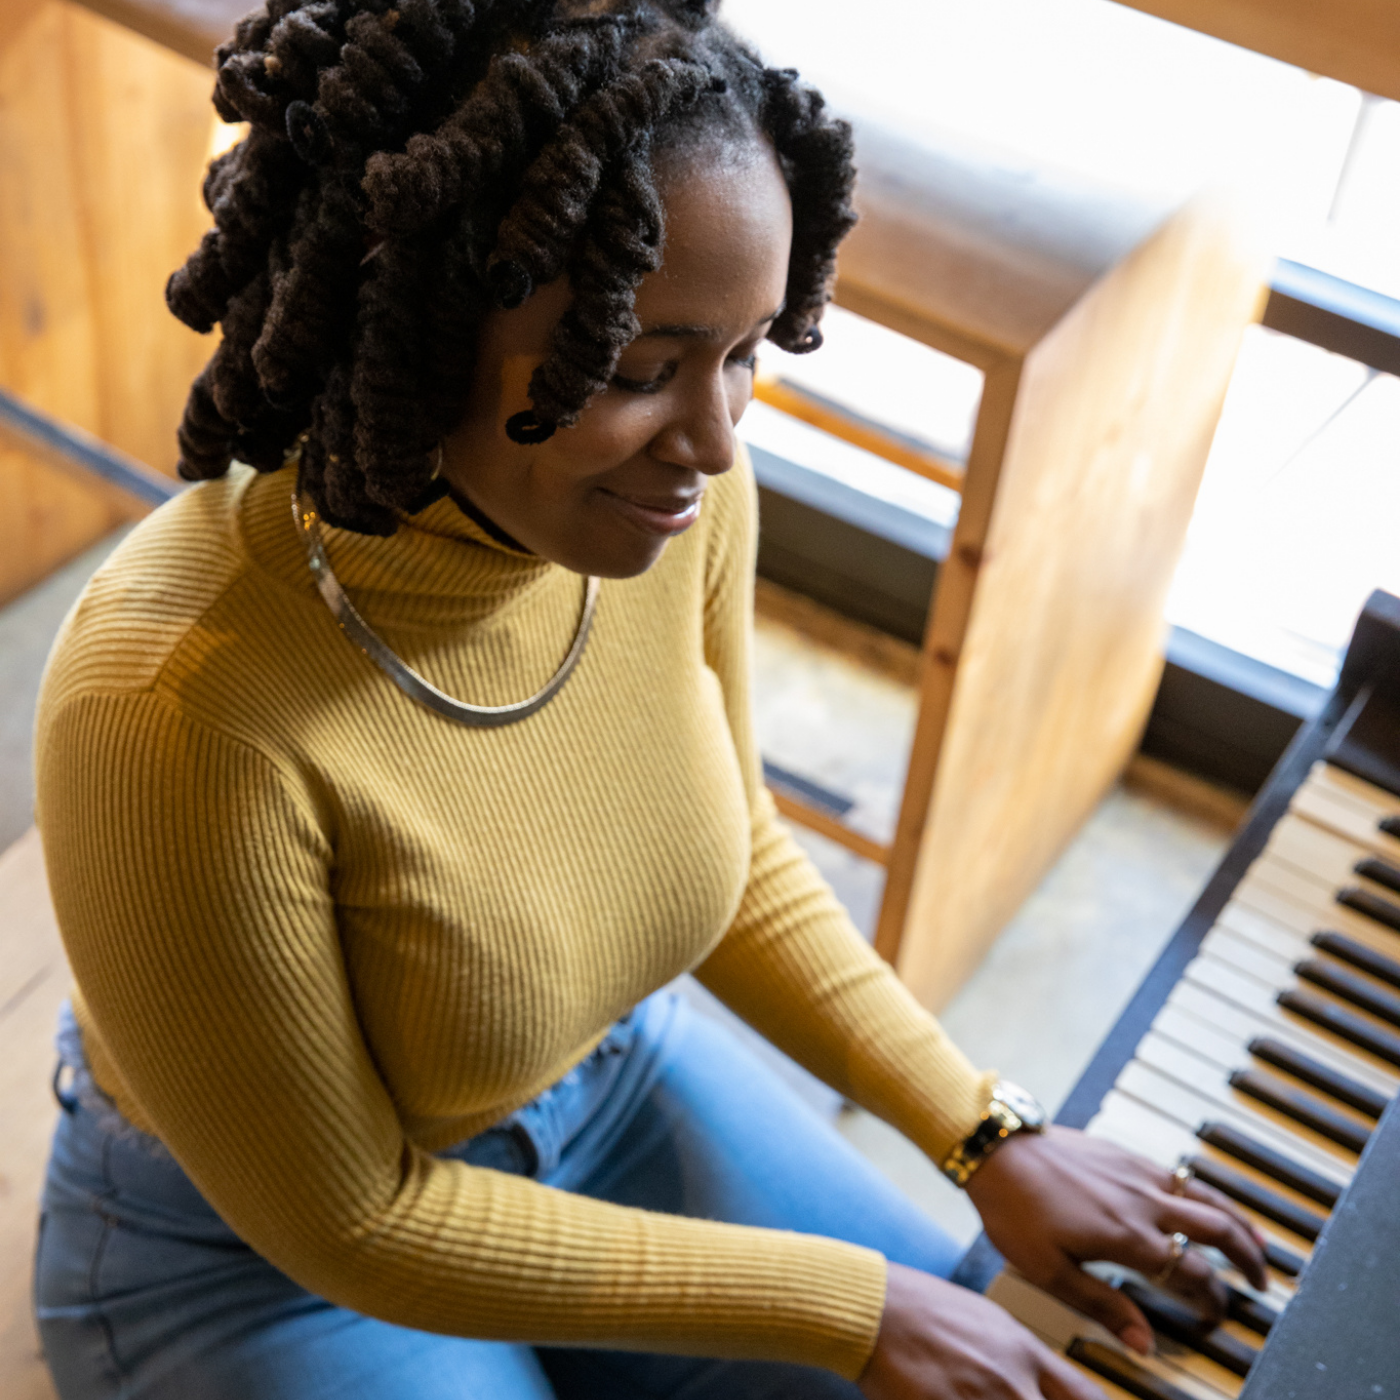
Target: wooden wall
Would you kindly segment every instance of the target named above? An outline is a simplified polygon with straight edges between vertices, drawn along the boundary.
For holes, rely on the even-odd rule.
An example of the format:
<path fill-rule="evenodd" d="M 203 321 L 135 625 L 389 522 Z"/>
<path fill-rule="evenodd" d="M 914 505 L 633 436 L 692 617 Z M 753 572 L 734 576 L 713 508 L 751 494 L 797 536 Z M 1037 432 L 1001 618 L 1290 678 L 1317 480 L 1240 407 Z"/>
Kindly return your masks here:
<path fill-rule="evenodd" d="M 216 131 L 209 70 L 82 8 L 56 0 L 4 0 L 0 7 L 0 385 L 48 412 L 89 431 L 159 470 L 174 471 L 174 433 L 189 383 L 212 350 L 212 342 L 181 326 L 165 309 L 162 291 L 167 276 L 197 244 L 210 219 L 199 200 L 199 183 Z M 0 441 L 0 603 L 22 591 L 107 532 L 123 517 L 117 501 Z"/>

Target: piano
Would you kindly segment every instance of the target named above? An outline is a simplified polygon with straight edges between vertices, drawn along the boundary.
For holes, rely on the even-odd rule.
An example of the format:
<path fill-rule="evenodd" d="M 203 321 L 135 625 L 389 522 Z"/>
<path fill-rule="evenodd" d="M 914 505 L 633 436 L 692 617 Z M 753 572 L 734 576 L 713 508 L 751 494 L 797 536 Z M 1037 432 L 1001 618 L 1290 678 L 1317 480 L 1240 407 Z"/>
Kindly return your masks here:
<path fill-rule="evenodd" d="M 1091 1265 L 1139 1302 L 1154 1327 L 1159 1350 L 1147 1360 L 1130 1353 L 1109 1332 L 1014 1274 L 983 1236 L 970 1250 L 956 1277 L 985 1291 L 1046 1341 L 1088 1371 L 1109 1396 L 1154 1400 L 1342 1400 L 1400 1397 L 1400 984 L 1400 599 L 1377 590 L 1358 620 L 1337 685 L 1320 715 L 1299 732 L 1254 803 L 1217 871 L 1069 1095 L 1055 1121 L 1117 1141 L 1170 1170 L 1182 1162 L 1239 1203 L 1268 1238 L 1269 1285 L 1261 1294 L 1217 1256 L 1230 1301 L 1226 1321 L 1209 1330 L 1180 1303 L 1129 1270 Z"/>

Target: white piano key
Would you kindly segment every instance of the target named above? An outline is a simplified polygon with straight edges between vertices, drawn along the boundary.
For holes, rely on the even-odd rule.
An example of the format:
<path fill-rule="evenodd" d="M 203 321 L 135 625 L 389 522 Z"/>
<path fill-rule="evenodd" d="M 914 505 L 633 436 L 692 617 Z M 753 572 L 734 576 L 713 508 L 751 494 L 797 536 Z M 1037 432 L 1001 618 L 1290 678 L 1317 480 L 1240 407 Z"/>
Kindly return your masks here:
<path fill-rule="evenodd" d="M 1258 981 L 1211 959 L 1198 957 L 1187 967 L 1184 978 L 1253 1017 L 1261 1027 L 1261 1033 L 1284 1033 L 1289 1037 L 1299 1036 L 1306 1037 L 1300 1044 L 1317 1041 L 1346 1058 L 1355 1068 L 1347 1070 L 1366 1080 L 1363 1070 L 1386 1076 L 1387 1092 L 1394 1094 L 1396 1067 L 1347 1040 L 1279 1006 L 1276 1001 L 1274 991 Z"/>
<path fill-rule="evenodd" d="M 1233 1104 L 1219 1102 L 1201 1089 L 1183 1085 L 1142 1061 L 1135 1060 L 1126 1065 L 1115 1086 L 1118 1091 L 1135 1098 L 1194 1133 L 1203 1122 L 1216 1121 L 1230 1125 L 1268 1147 L 1328 1176 L 1354 1169 L 1355 1155 L 1295 1125 L 1282 1127 L 1275 1114 L 1244 1102 Z"/>
<path fill-rule="evenodd" d="M 1169 999 L 1153 1021 L 1152 1030 L 1226 1070 L 1264 1066 L 1251 1053 L 1249 1043 L 1264 1035 L 1318 1062 L 1322 1065 L 1384 1095 L 1393 1096 L 1398 1085 L 1395 1077 L 1377 1073 L 1356 1058 L 1337 1053 L 1332 1046 L 1317 1038 L 1263 1024 L 1189 983 L 1182 983 L 1180 998 Z"/>
<path fill-rule="evenodd" d="M 1248 1112 L 1264 1118 L 1289 1137 L 1337 1155 L 1331 1165 L 1320 1171 L 1340 1187 L 1350 1181 L 1356 1156 L 1286 1115 L 1263 1104 L 1231 1087 L 1228 1080 L 1229 1072 L 1154 1031 L 1149 1031 L 1137 1048 L 1135 1058 L 1220 1107 Z M 1342 1105 L 1329 1102 L 1329 1106 L 1365 1133 L 1374 1126 L 1370 1120 Z M 1302 1153 L 1292 1152 L 1293 1158 L 1303 1164 Z M 1258 1066 L 1266 1073 L 1269 1067 Z"/>
<path fill-rule="evenodd" d="M 1375 811 L 1355 803 L 1325 782 L 1318 782 L 1310 777 L 1295 793 L 1290 806 L 1291 811 L 1311 822 L 1367 847 L 1374 855 L 1400 862 L 1400 839 L 1381 830 Z"/>
<path fill-rule="evenodd" d="M 1364 850 L 1346 843 L 1348 850 L 1357 852 L 1356 861 L 1344 861 L 1335 847 L 1320 855 L 1318 865 L 1311 870 L 1300 862 L 1307 854 L 1294 834 L 1278 845 L 1271 843 L 1250 867 L 1247 878 L 1270 886 L 1286 897 L 1329 918 L 1332 908 L 1347 908 L 1337 904 L 1336 896 L 1344 887 L 1355 887 L 1369 892 L 1393 903 L 1398 901 L 1396 891 L 1357 872 L 1352 868 L 1358 861 L 1370 858 Z M 1377 920 L 1362 916 L 1366 924 L 1400 942 L 1400 934 Z"/>
<path fill-rule="evenodd" d="M 1400 934 L 1395 934 L 1377 921 L 1337 903 L 1330 892 L 1326 894 L 1283 865 L 1263 866 L 1256 862 L 1235 888 L 1233 899 L 1269 916 L 1306 937 L 1320 929 L 1336 930 L 1361 939 L 1381 937 L 1391 939 L 1394 955 L 1400 956 Z"/>
<path fill-rule="evenodd" d="M 1111 1333 L 1089 1318 L 1030 1283 L 1010 1269 L 1004 1269 L 985 1295 L 998 1303 L 1061 1354 L 1080 1336 L 1101 1343 L 1194 1397 L 1209 1400 L 1237 1396 L 1244 1382 L 1222 1367 L 1186 1349 L 1159 1340 L 1158 1356 L 1145 1358 L 1128 1351 Z"/>
<path fill-rule="evenodd" d="M 1315 765 L 1308 780 L 1369 812 L 1377 821 L 1400 816 L 1400 797 L 1331 764 L 1320 763 Z"/>
<path fill-rule="evenodd" d="M 1316 956 L 1317 951 L 1310 942 L 1311 932 L 1333 926 L 1318 921 L 1306 935 L 1295 926 L 1291 927 L 1247 904 L 1233 899 L 1221 913 L 1218 925 L 1227 927 L 1265 948 L 1276 950 L 1280 956 Z M 1400 937 L 1368 920 L 1358 920 L 1371 926 L 1348 935 L 1365 946 L 1385 956 L 1400 960 Z"/>
<path fill-rule="evenodd" d="M 1275 826 L 1260 860 L 1277 860 L 1292 867 L 1314 883 L 1320 883 L 1332 890 L 1356 881 L 1355 864 L 1373 854 L 1368 847 L 1309 822 L 1296 813 L 1288 812 Z"/>
<path fill-rule="evenodd" d="M 1241 936 L 1227 926 L 1219 924 L 1202 940 L 1198 956 L 1214 956 L 1276 991 L 1294 987 L 1298 980 L 1293 970 L 1294 960 L 1276 949 L 1264 948 L 1257 943 Z"/>

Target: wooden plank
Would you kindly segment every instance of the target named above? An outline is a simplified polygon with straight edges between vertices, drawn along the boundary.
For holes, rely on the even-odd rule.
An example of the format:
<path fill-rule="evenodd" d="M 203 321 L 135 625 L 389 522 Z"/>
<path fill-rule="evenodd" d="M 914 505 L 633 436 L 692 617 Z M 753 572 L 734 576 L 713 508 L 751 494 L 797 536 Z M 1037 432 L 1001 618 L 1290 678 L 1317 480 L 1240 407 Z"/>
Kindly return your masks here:
<path fill-rule="evenodd" d="M 888 860 L 889 848 L 863 835 L 823 812 L 776 790 L 771 790 L 776 807 L 784 817 L 837 843 L 864 859 L 883 866 Z"/>
<path fill-rule="evenodd" d="M 0 857 L 0 982 L 0 1146 L 0 1256 L 10 1264 L 0 1277 L 0 1394 L 8 1400 L 52 1400 L 54 1393 L 39 1352 L 31 1314 L 30 1281 L 39 1195 L 56 1110 L 49 1088 L 54 1066 L 53 1031 L 58 1006 L 70 988 L 70 980 L 48 895 L 37 831 L 31 830 Z"/>
<path fill-rule="evenodd" d="M 1392 99 L 1400 100 L 1400 6 L 1389 0 L 1233 0 L 1119 0 L 1136 9 Z"/>
<path fill-rule="evenodd" d="M 176 455 L 174 432 L 190 382 L 214 346 L 182 326 L 164 308 L 163 285 L 171 270 L 196 246 L 209 220 L 199 201 L 199 184 L 215 129 L 208 71 L 119 26 L 57 0 L 46 0 L 0 51 L 0 384 L 41 410 L 80 427 L 154 467 L 172 472 Z M 111 530 L 125 514 L 107 493 L 64 478 L 26 452 L 0 445 L 0 602 L 16 594 Z"/>
<path fill-rule="evenodd" d="M 1181 210 L 1094 288 L 1027 358 L 1018 376 L 989 374 L 976 440 L 953 549 L 940 583 L 926 648 L 923 705 L 877 941 L 924 1004 L 939 1007 L 952 995 L 1124 766 L 1137 743 L 1162 667 L 1163 607 L 1241 335 L 1258 305 L 1267 263 L 1246 222 L 1219 199 L 1204 197 Z M 998 463 L 991 439 L 1005 434 L 1005 451 Z M 926 823 L 918 805 L 930 793 Z"/>

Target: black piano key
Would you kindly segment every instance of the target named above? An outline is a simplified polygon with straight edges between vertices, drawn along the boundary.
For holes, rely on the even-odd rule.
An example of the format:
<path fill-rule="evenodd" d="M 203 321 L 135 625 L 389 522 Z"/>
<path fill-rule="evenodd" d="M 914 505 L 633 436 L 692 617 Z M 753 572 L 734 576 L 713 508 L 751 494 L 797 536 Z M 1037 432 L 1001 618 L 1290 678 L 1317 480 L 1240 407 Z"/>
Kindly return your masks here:
<path fill-rule="evenodd" d="M 1280 1312 L 1269 1305 L 1233 1286 L 1226 1284 L 1227 1316 L 1233 1321 L 1261 1336 L 1267 1336 L 1278 1319 Z"/>
<path fill-rule="evenodd" d="M 1310 941 L 1313 945 L 1335 957 L 1347 962 L 1392 985 L 1400 987 L 1400 961 L 1378 952 L 1367 945 L 1338 932 L 1332 931 L 1319 931 L 1312 935 Z"/>
<path fill-rule="evenodd" d="M 1198 1126 L 1196 1136 L 1203 1142 L 1331 1210 L 1340 1197 L 1341 1187 L 1330 1179 L 1253 1138 L 1229 1124 L 1209 1121 Z"/>
<path fill-rule="evenodd" d="M 1246 1377 L 1258 1354 L 1257 1349 L 1203 1319 L 1181 1301 L 1155 1287 L 1133 1280 L 1125 1280 L 1119 1288 L 1141 1309 L 1155 1332 L 1192 1350 L 1241 1377 Z"/>
<path fill-rule="evenodd" d="M 1359 1155 L 1369 1138 L 1369 1130 L 1333 1108 L 1315 1095 L 1291 1087 L 1277 1078 L 1250 1070 L 1236 1070 L 1228 1077 L 1231 1087 L 1287 1116 L 1302 1125 Z"/>
<path fill-rule="evenodd" d="M 1400 839 L 1400 815 L 1382 818 L 1378 823 L 1378 828 L 1381 832 Z"/>
<path fill-rule="evenodd" d="M 1400 894 L 1400 867 L 1376 857 L 1367 857 L 1357 862 L 1354 868 L 1355 873 Z"/>
<path fill-rule="evenodd" d="M 1306 1264 L 1304 1257 L 1273 1242 L 1267 1242 L 1264 1247 L 1264 1258 L 1269 1267 L 1290 1278 L 1296 1278 L 1301 1274 Z"/>
<path fill-rule="evenodd" d="M 1326 1218 L 1239 1173 L 1216 1162 L 1200 1157 L 1191 1157 L 1189 1163 L 1197 1178 L 1202 1181 L 1311 1242 L 1317 1240 Z"/>
<path fill-rule="evenodd" d="M 1067 1349 L 1067 1355 L 1092 1372 L 1111 1382 L 1139 1400 L 1193 1400 L 1185 1391 L 1155 1374 L 1116 1349 L 1086 1338 L 1075 1338 Z"/>
<path fill-rule="evenodd" d="M 1370 1023 L 1355 1014 L 1302 990 L 1290 990 L 1279 993 L 1276 999 L 1279 1005 L 1395 1066 L 1400 1067 L 1400 1037 Z"/>
<path fill-rule="evenodd" d="M 1300 978 L 1324 989 L 1400 1029 L 1400 995 L 1374 984 L 1361 975 L 1335 963 L 1324 960 L 1311 958 L 1295 963 L 1294 970 Z"/>
<path fill-rule="evenodd" d="M 1378 922 L 1396 932 L 1400 932 L 1400 905 L 1391 900 L 1355 886 L 1346 886 L 1336 894 L 1337 902 Z"/>
<path fill-rule="evenodd" d="M 1384 1094 L 1271 1037 L 1257 1037 L 1249 1042 L 1248 1049 L 1252 1055 L 1323 1091 L 1336 1100 L 1356 1109 L 1374 1120 L 1378 1120 L 1390 1101 Z"/>

